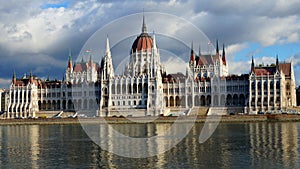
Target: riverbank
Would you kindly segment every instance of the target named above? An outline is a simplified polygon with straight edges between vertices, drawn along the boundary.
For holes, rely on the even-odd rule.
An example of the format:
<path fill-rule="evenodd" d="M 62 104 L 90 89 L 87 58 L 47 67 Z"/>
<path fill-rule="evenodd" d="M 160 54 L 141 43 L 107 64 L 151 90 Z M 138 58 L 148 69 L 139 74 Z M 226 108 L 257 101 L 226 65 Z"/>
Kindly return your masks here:
<path fill-rule="evenodd" d="M 0 119 L 0 125 L 37 125 L 66 124 L 95 123 L 123 124 L 138 123 L 172 123 L 176 121 L 180 122 L 193 121 L 195 117 L 187 116 L 181 116 L 179 117 L 156 117 L 158 118 L 150 117 L 131 117 L 130 119 L 126 118 L 117 117 L 97 118 L 79 118 L 81 119 L 73 118 L 50 118 L 28 119 Z M 283 122 L 294 121 L 300 121 L 300 115 L 292 114 L 277 114 L 275 115 L 230 115 L 222 116 L 221 121 L 222 123 L 231 122 L 274 122 L 279 121 Z M 197 116 L 195 122 L 200 123 L 204 123 L 208 117 L 212 116 Z M 214 117 L 209 119 L 214 120 Z"/>

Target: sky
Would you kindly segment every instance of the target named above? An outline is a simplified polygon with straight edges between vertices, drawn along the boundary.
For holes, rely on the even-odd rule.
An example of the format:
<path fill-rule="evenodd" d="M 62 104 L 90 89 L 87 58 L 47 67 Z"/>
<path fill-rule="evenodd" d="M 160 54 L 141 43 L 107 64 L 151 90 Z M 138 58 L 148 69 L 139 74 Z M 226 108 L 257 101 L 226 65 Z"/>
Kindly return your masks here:
<path fill-rule="evenodd" d="M 62 79 L 66 68 L 70 48 L 73 56 L 78 56 L 86 41 L 99 29 L 119 18 L 133 14 L 144 12 L 159 12 L 173 15 L 181 18 L 193 24 L 199 29 L 214 43 L 218 38 L 220 44 L 225 43 L 226 56 L 230 74 L 238 74 L 249 73 L 251 59 L 253 55 L 256 64 L 267 64 L 274 63 L 277 54 L 280 62 L 293 62 L 297 86 L 300 85 L 300 0 L 254 0 L 250 1 L 234 0 L 209 0 L 164 0 L 160 1 L 122 0 L 111 1 L 107 0 L 84 0 L 80 1 L 64 0 L 50 0 L 46 1 L 38 0 L 25 0 L 7 1 L 1 0 L 0 13 L 0 87 L 9 87 L 14 70 L 19 78 L 32 71 L 34 75 L 43 78 L 50 76 L 51 79 Z M 129 29 L 132 22 L 128 21 L 121 29 Z M 147 26 L 156 27 L 153 23 L 147 22 Z"/>

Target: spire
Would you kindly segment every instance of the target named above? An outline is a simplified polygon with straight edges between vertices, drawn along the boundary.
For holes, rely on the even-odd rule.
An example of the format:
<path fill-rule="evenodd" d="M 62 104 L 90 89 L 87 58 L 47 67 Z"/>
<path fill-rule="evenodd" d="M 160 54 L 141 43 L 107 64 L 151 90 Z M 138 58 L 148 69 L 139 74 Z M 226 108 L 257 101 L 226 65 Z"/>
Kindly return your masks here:
<path fill-rule="evenodd" d="M 70 48 L 69 51 L 69 61 L 72 61 L 72 52 Z"/>
<path fill-rule="evenodd" d="M 13 75 L 13 79 L 16 78 L 16 73 L 14 69 Z"/>
<path fill-rule="evenodd" d="M 219 50 L 218 38 L 216 41 L 216 59 L 215 57 L 216 61 L 220 59 Z"/>
<path fill-rule="evenodd" d="M 226 64 L 226 58 L 225 51 L 224 42 L 223 45 L 223 47 L 222 51 L 223 49 L 222 54 L 222 61 L 225 66 Z"/>
<path fill-rule="evenodd" d="M 156 43 L 155 32 L 153 30 L 153 41 L 152 48 L 155 49 L 157 48 Z"/>
<path fill-rule="evenodd" d="M 14 69 L 12 80 L 12 83 L 15 84 L 16 84 L 16 73 Z"/>
<path fill-rule="evenodd" d="M 195 61 L 195 58 L 193 48 L 193 41 L 191 44 L 191 50 L 190 61 Z"/>
<path fill-rule="evenodd" d="M 29 78 L 31 79 L 29 79 L 30 83 L 33 83 L 33 79 L 32 70 L 31 69 L 30 74 Z"/>
<path fill-rule="evenodd" d="M 255 69 L 254 64 L 254 60 L 252 55 L 252 57 L 251 70 L 251 72 L 254 72 Z"/>
<path fill-rule="evenodd" d="M 276 70 L 280 71 L 279 70 L 279 66 L 278 53 L 276 56 Z"/>
<path fill-rule="evenodd" d="M 108 35 L 107 34 L 106 43 L 106 50 L 105 55 L 110 56 L 111 55 L 110 48 Z"/>
<path fill-rule="evenodd" d="M 92 61 L 93 63 L 92 59 L 92 55 L 90 55 L 89 64 L 91 67 L 92 65 Z"/>
<path fill-rule="evenodd" d="M 218 38 L 216 41 L 216 54 L 219 54 L 219 49 Z"/>
<path fill-rule="evenodd" d="M 72 67 L 72 56 L 71 49 L 69 49 L 69 56 L 68 61 L 68 65 L 67 69 L 70 69 L 71 71 Z"/>
<path fill-rule="evenodd" d="M 199 51 L 198 52 L 199 58 L 200 60 L 201 52 L 201 45 L 199 45 Z"/>
<path fill-rule="evenodd" d="M 142 33 L 147 33 L 147 29 L 146 26 L 144 12 L 143 14 L 143 18 L 142 29 Z"/>

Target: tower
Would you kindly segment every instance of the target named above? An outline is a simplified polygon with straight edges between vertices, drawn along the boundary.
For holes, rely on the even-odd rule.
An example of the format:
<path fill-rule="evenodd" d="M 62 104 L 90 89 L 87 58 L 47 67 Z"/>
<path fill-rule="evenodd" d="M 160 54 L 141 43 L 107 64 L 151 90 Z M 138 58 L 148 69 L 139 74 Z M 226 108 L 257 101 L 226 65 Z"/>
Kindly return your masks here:
<path fill-rule="evenodd" d="M 15 71 L 13 72 L 12 83 L 15 84 L 16 84 L 16 72 Z"/>
<path fill-rule="evenodd" d="M 254 73 L 255 69 L 254 60 L 252 55 L 251 69 L 251 73 Z"/>
<path fill-rule="evenodd" d="M 192 69 L 196 66 L 195 63 L 195 56 L 193 48 L 193 41 L 191 44 L 190 58 L 189 64 L 191 69 Z"/>
<path fill-rule="evenodd" d="M 67 83 L 68 82 L 72 82 L 70 83 L 74 82 L 72 80 L 73 69 L 72 60 L 72 56 L 71 49 L 69 49 L 68 63 L 66 71 L 66 75 L 65 75 Z"/>
<path fill-rule="evenodd" d="M 101 65 L 102 73 L 102 77 L 104 80 L 108 80 L 110 78 L 114 76 L 114 71 L 112 61 L 111 52 L 110 50 L 109 39 L 107 35 L 106 42 L 106 47 L 105 54 L 101 62 L 102 62 Z"/>
<path fill-rule="evenodd" d="M 223 48 L 222 55 L 222 59 L 223 65 L 226 65 L 226 58 L 225 51 L 224 42 L 223 44 Z"/>

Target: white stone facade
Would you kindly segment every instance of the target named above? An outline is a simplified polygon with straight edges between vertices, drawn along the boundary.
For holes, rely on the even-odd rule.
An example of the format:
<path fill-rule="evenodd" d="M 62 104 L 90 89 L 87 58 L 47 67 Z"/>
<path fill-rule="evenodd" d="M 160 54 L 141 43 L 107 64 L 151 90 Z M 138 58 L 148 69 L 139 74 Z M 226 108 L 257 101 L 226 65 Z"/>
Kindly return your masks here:
<path fill-rule="evenodd" d="M 197 56 L 194 54 L 192 45 L 189 63 L 189 67 L 185 74 L 180 73 L 174 74 L 167 74 L 166 71 L 160 61 L 160 53 L 156 43 L 155 34 L 152 38 L 147 32 L 145 23 L 143 19 L 142 33 L 137 37 L 132 46 L 130 54 L 130 59 L 122 75 L 115 75 L 113 65 L 113 57 L 111 53 L 108 38 L 106 40 L 106 49 L 105 54 L 99 64 L 93 61 L 91 55 L 89 60 L 83 60 L 73 65 L 70 52 L 68 64 L 65 74 L 65 78 L 61 81 L 57 80 L 41 80 L 31 75 L 18 79 L 14 75 L 9 91 L 9 99 L 6 117 L 11 118 L 22 117 L 26 118 L 35 116 L 38 111 L 76 111 L 80 113 L 85 113 L 89 116 L 154 116 L 164 114 L 166 110 L 176 110 L 180 109 L 184 111 L 194 107 L 237 107 L 242 109 L 245 113 L 250 112 L 269 111 L 282 109 L 296 105 L 295 81 L 292 63 L 278 63 L 278 58 L 276 65 L 264 67 L 255 67 L 252 62 L 250 74 L 240 75 L 241 76 L 229 75 L 228 70 L 228 64 L 226 60 L 224 45 L 222 55 L 219 52 L 218 41 L 215 55 L 201 55 L 200 50 Z"/>

